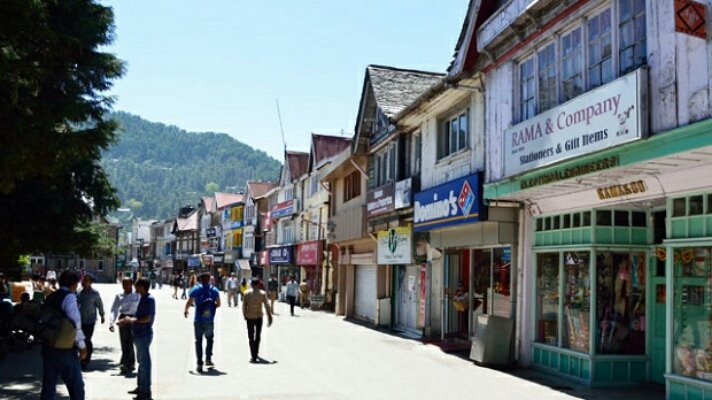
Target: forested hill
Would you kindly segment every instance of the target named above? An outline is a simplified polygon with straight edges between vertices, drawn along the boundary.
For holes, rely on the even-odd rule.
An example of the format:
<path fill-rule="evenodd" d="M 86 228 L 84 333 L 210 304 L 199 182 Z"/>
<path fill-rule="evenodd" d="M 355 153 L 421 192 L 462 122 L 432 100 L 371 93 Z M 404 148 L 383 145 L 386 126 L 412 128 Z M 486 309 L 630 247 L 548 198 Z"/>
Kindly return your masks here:
<path fill-rule="evenodd" d="M 256 150 L 226 134 L 209 132 L 205 133 L 187 132 L 176 127 L 147 121 L 137 116 L 123 112 L 117 112 L 110 115 L 121 125 L 117 143 L 104 154 L 102 163 L 119 195 L 123 208 L 130 208 L 116 215 L 120 219 L 139 217 L 144 219 L 157 218 L 161 219 L 176 215 L 179 207 L 186 204 L 196 204 L 202 195 L 211 195 L 215 191 L 225 191 L 244 190 L 246 180 L 273 180 L 278 178 L 280 163 L 262 151 Z"/>

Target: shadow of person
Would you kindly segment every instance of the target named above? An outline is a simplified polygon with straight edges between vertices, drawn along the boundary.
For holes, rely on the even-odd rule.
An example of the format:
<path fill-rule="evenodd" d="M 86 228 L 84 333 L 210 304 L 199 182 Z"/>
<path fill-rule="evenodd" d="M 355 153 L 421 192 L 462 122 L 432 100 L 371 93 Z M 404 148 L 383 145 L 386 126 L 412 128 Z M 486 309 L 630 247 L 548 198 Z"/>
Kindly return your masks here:
<path fill-rule="evenodd" d="M 258 364 L 265 364 L 269 365 L 273 364 L 277 364 L 277 361 L 275 360 L 268 360 L 261 357 L 258 357 L 255 363 Z"/>

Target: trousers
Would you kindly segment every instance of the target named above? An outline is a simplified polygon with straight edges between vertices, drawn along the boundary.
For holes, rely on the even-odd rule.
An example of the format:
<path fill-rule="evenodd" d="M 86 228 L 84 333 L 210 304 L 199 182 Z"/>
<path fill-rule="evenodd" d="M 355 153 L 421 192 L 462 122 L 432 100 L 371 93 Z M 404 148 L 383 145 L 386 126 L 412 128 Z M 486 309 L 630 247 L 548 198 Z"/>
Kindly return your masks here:
<path fill-rule="evenodd" d="M 207 360 L 212 359 L 214 335 L 214 322 L 194 322 L 195 349 L 197 362 L 198 365 L 203 365 L 203 349 L 202 344 L 204 335 L 207 342 L 205 350 L 205 355 Z"/>
<path fill-rule="evenodd" d="M 41 400 L 55 400 L 57 379 L 61 377 L 67 387 L 69 394 L 71 400 L 85 400 L 85 391 L 80 362 L 79 356 L 76 350 L 72 349 L 56 349 L 43 344 L 41 353 L 42 355 L 43 368 Z"/>
<path fill-rule="evenodd" d="M 257 319 L 246 319 L 247 327 L 250 350 L 251 354 L 251 358 L 255 360 L 259 357 L 259 347 L 261 338 L 261 334 L 263 322 L 262 318 Z"/>
<path fill-rule="evenodd" d="M 122 354 L 120 364 L 126 369 L 133 370 L 135 366 L 135 356 L 133 340 L 133 335 L 131 329 L 131 325 L 127 325 L 119 326 L 119 333 L 121 346 L 121 350 Z M 120 318 L 122 318 L 126 315 L 121 315 Z"/>

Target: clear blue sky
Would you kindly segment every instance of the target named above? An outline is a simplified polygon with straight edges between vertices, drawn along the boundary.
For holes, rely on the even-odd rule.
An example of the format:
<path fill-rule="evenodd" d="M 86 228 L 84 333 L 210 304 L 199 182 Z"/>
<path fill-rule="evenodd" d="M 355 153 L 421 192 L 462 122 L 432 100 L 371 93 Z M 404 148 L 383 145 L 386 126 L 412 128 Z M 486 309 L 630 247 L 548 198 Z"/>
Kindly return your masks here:
<path fill-rule="evenodd" d="M 116 40 L 109 50 L 127 62 L 127 74 L 115 84 L 112 93 L 118 97 L 115 109 L 135 113 L 149 120 L 175 125 L 187 130 L 225 132 L 252 146 L 263 150 L 281 161 L 283 154 L 275 101 L 279 99 L 288 148 L 296 150 L 308 150 L 310 132 L 338 134 L 343 130 L 349 137 L 353 131 L 366 65 L 377 64 L 444 72 L 450 61 L 467 8 L 468 0 L 433 1 L 429 0 L 279 0 L 267 1 L 221 0 L 202 1 L 190 0 L 104 0 L 115 9 Z"/>

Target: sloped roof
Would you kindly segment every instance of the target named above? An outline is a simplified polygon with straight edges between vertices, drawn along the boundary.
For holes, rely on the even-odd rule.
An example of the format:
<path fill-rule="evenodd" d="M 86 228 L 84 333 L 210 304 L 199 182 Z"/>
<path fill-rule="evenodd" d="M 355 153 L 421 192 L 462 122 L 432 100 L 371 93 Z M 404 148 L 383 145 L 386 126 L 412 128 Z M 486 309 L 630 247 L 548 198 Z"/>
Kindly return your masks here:
<path fill-rule="evenodd" d="M 216 205 L 217 209 L 221 209 L 229 205 L 237 203 L 243 202 L 243 195 L 241 194 L 228 193 L 216 192 L 215 195 Z"/>
<path fill-rule="evenodd" d="M 322 162 L 335 156 L 345 149 L 350 147 L 351 142 L 351 138 L 336 136 L 332 136 L 312 133 L 312 141 L 310 157 L 310 168 L 318 167 Z"/>
<path fill-rule="evenodd" d="M 374 65 L 367 66 L 367 72 L 377 105 L 386 116 L 392 118 L 432 86 L 442 79 L 446 75 L 439 73 L 395 68 L 386 66 Z"/>
<path fill-rule="evenodd" d="M 270 189 L 274 188 L 278 184 L 272 182 L 247 181 L 247 185 L 248 191 L 252 198 L 255 199 L 260 198 L 266 194 Z"/>
<path fill-rule="evenodd" d="M 212 212 L 215 208 L 215 197 L 205 196 L 201 197 L 201 201 L 208 212 Z"/>
<path fill-rule="evenodd" d="M 287 150 L 285 158 L 287 163 L 289 167 L 290 175 L 290 180 L 296 179 L 302 176 L 307 173 L 309 164 L 309 153 L 302 152 L 292 151 Z"/>
<path fill-rule="evenodd" d="M 176 219 L 174 227 L 174 232 L 193 231 L 198 230 L 199 214 L 197 209 L 190 214 L 186 217 L 182 218 L 180 217 Z"/>

